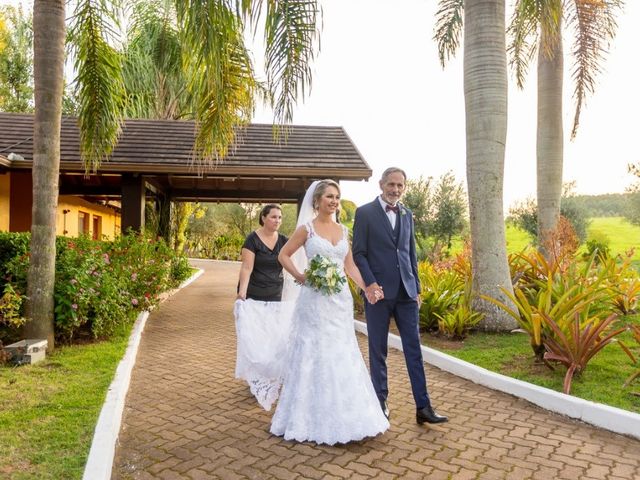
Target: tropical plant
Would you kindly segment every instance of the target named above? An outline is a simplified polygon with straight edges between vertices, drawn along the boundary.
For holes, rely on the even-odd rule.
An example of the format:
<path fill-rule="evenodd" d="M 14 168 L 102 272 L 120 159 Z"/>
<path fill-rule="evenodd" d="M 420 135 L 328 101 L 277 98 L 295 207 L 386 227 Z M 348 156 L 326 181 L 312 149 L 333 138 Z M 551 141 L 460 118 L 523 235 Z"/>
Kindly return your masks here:
<path fill-rule="evenodd" d="M 631 331 L 633 337 L 638 345 L 640 347 L 640 325 L 630 325 L 629 327 Z M 634 381 L 638 378 L 640 378 L 640 368 L 631 374 L 625 381 L 623 386 L 626 387 L 630 385 Z M 621 346 L 629 356 L 634 364 L 638 363 L 636 359 L 629 349 L 620 342 Z"/>
<path fill-rule="evenodd" d="M 60 136 L 63 92 L 64 86 L 65 0 L 39 0 L 34 3 L 33 21 L 34 41 L 34 99 L 35 105 L 32 174 L 33 185 L 31 238 L 26 311 L 27 323 L 24 330 L 28 338 L 46 339 L 50 350 L 54 350 L 54 310 L 56 209 L 58 202 L 58 190 L 60 155 Z M 100 92 L 96 91 L 94 98 L 101 98 Z M 105 76 L 104 81 L 110 80 Z"/>
<path fill-rule="evenodd" d="M 446 312 L 442 315 L 435 313 L 435 315 L 438 319 L 438 332 L 453 339 L 460 340 L 464 339 L 467 335 L 469 330 L 475 327 L 481 321 L 483 314 L 479 312 L 474 312 L 466 302 L 461 302 L 454 310 Z"/>
<path fill-rule="evenodd" d="M 523 86 L 530 59 L 538 52 L 538 97 L 537 152 L 538 234 L 540 241 L 547 232 L 555 229 L 561 206 L 562 184 L 563 146 L 562 103 L 563 91 L 563 63 L 562 26 L 563 20 L 574 35 L 574 44 L 572 50 L 575 61 L 573 70 L 575 109 L 571 138 L 576 137 L 581 111 L 588 93 L 594 91 L 596 78 L 609 41 L 614 37 L 616 29 L 615 17 L 623 5 L 623 0 L 603 0 L 595 2 L 591 0 L 517 0 L 509 29 L 511 41 L 509 48 L 518 86 Z"/>
<path fill-rule="evenodd" d="M 546 351 L 544 357 L 546 361 L 557 361 L 568 367 L 563 384 L 563 392 L 569 395 L 571 388 L 571 383 L 575 375 L 581 374 L 586 368 L 589 361 L 618 335 L 625 331 L 625 327 L 610 331 L 609 327 L 617 320 L 616 314 L 612 314 L 603 321 L 593 317 L 585 322 L 581 320 L 577 313 L 569 326 L 568 333 L 550 317 L 543 313 L 542 318 L 546 325 L 550 328 L 554 335 L 544 337 L 544 343 Z"/>
<path fill-rule="evenodd" d="M 507 258 L 503 204 L 503 179 L 507 121 L 507 77 L 505 31 L 505 0 L 464 0 L 464 93 L 465 97 L 467 178 L 471 233 L 473 285 L 472 309 L 485 314 L 479 325 L 481 329 L 492 331 L 510 330 L 518 324 L 502 310 L 486 300 L 486 296 L 500 299 L 506 304 L 512 303 L 508 294 L 512 292 Z"/>
<path fill-rule="evenodd" d="M 33 39 L 32 18 L 24 13 L 21 7 L 4 6 L 0 8 L 0 111 L 11 112 L 33 112 L 33 60 L 32 43 Z"/>
<path fill-rule="evenodd" d="M 454 270 L 450 268 L 437 269 L 431 264 L 427 262 L 420 262 L 418 266 L 418 274 L 422 289 L 421 296 L 421 304 L 419 312 L 420 326 L 428 331 L 438 324 L 438 318 L 444 317 L 450 312 L 456 310 L 461 300 L 464 296 L 465 280 Z"/>
<path fill-rule="evenodd" d="M 256 82 L 243 35 L 245 25 L 256 27 L 263 18 L 265 27 L 267 90 L 273 103 L 277 124 L 291 122 L 294 102 L 308 91 L 311 78 L 310 63 L 316 52 L 318 11 L 317 0 L 277 0 L 266 2 L 259 0 L 212 1 L 174 0 L 177 23 L 188 56 L 184 57 L 183 66 L 191 74 L 188 85 L 197 124 L 194 159 L 203 168 L 222 160 L 229 147 L 235 140 L 236 128 L 249 120 L 257 91 Z M 53 285 L 55 262 L 55 211 L 59 170 L 61 107 L 63 92 L 64 43 L 65 37 L 65 0 L 39 0 L 34 3 L 34 66 L 35 112 L 34 126 L 32 243 L 27 311 L 29 333 L 38 338 L 47 338 L 53 348 Z M 75 61 L 81 152 L 87 171 L 97 169 L 101 161 L 107 158 L 116 144 L 126 105 L 123 71 L 123 57 L 113 47 L 118 43 L 118 2 L 79 0 L 72 14 L 68 37 Z"/>

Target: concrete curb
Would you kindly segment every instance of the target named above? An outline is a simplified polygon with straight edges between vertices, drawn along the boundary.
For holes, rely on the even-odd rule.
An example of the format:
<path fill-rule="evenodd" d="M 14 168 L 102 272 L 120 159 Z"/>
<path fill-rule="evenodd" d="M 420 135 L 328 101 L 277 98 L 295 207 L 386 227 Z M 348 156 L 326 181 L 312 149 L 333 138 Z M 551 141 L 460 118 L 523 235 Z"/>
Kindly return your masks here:
<path fill-rule="evenodd" d="M 140 313 L 133 327 L 125 353 L 117 368 L 113 379 L 110 385 L 98 419 L 83 476 L 83 480 L 109 480 L 111 476 L 116 444 L 119 434 L 126 397 L 130 382 L 132 370 L 136 360 L 137 353 L 141 338 L 149 314 L 148 310 Z M 200 268 L 196 273 L 179 285 L 172 294 L 187 286 L 205 272 Z"/>
<path fill-rule="evenodd" d="M 547 410 L 586 422 L 609 431 L 626 435 L 640 439 L 640 414 L 571 396 L 502 375 L 453 357 L 423 345 L 422 349 L 424 361 L 436 367 L 473 382 L 526 400 Z M 399 336 L 389 333 L 389 346 L 402 351 L 402 345 Z M 366 335 L 368 330 L 365 322 L 354 320 L 356 330 Z"/>

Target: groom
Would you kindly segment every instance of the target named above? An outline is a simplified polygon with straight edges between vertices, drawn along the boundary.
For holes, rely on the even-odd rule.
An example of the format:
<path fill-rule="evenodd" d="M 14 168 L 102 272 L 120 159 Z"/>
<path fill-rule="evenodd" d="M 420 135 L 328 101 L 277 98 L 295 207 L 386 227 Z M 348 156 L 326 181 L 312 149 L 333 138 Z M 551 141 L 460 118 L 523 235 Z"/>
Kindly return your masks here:
<path fill-rule="evenodd" d="M 448 418 L 439 415 L 433 410 L 427 391 L 418 326 L 420 285 L 417 272 L 417 263 L 412 212 L 398 203 L 405 189 L 407 175 L 401 168 L 392 167 L 385 170 L 379 183 L 382 194 L 371 203 L 361 206 L 356 210 L 353 231 L 353 256 L 366 285 L 365 297 L 370 301 L 364 303 L 367 322 L 370 367 L 372 382 L 385 415 L 389 417 L 387 402 L 388 391 L 386 363 L 390 317 L 394 317 L 400 335 L 416 407 L 416 420 L 418 424 L 447 422 Z"/>

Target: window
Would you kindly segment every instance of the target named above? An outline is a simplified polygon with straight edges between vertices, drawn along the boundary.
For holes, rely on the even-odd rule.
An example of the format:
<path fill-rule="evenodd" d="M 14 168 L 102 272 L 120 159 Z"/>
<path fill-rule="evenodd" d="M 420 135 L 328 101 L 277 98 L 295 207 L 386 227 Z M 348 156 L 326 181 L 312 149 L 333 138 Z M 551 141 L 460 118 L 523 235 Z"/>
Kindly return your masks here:
<path fill-rule="evenodd" d="M 78 216 L 78 236 L 89 233 L 89 214 L 81 211 L 79 211 Z"/>
<path fill-rule="evenodd" d="M 102 236 L 102 217 L 97 215 L 93 215 L 93 219 L 92 238 L 95 240 L 100 240 Z"/>

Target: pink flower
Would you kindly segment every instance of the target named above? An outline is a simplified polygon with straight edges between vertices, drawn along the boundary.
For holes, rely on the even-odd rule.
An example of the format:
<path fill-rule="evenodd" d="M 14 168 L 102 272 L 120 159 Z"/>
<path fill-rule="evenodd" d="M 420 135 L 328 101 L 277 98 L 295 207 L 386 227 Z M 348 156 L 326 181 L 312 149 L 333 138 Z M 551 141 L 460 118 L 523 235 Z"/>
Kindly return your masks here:
<path fill-rule="evenodd" d="M 137 306 L 139 302 L 138 301 L 136 298 L 132 298 L 131 302 L 133 306 Z"/>
<path fill-rule="evenodd" d="M 76 279 L 71 279 L 70 282 L 73 286 L 74 285 L 78 283 Z"/>
<path fill-rule="evenodd" d="M 133 273 L 131 276 L 131 280 L 134 281 L 138 280 L 137 279 L 137 273 Z"/>
<path fill-rule="evenodd" d="M 103 258 L 105 263 L 108 264 L 110 264 L 110 258 L 108 254 L 106 252 L 104 255 L 103 253 Z"/>
<path fill-rule="evenodd" d="M 78 305 L 74 303 L 74 304 L 71 305 L 71 307 L 73 310 L 77 310 L 78 309 Z"/>

